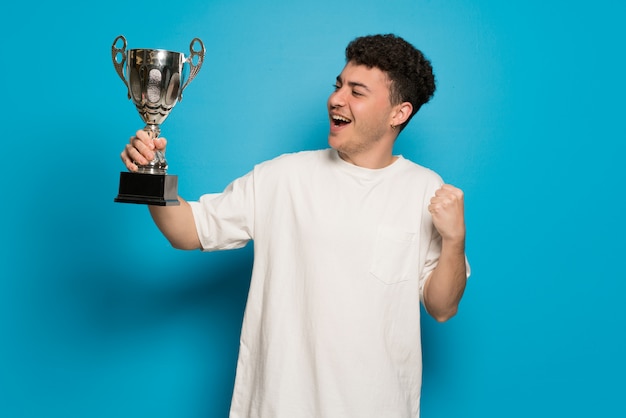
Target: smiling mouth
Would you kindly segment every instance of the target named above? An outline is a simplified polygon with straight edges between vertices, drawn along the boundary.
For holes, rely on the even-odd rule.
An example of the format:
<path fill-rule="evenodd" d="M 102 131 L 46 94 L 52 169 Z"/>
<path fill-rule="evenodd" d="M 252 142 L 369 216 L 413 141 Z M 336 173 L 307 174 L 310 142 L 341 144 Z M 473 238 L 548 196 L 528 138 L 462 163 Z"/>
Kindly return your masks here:
<path fill-rule="evenodd" d="M 331 115 L 332 124 L 336 127 L 339 127 L 344 126 L 350 123 L 352 121 L 342 116 L 336 115 Z"/>

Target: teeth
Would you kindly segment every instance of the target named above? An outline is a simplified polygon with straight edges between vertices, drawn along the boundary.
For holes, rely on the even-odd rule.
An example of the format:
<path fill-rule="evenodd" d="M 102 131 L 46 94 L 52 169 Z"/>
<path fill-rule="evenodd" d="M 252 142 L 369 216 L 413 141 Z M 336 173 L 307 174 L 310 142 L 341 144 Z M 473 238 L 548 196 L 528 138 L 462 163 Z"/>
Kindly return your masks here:
<path fill-rule="evenodd" d="M 335 121 L 339 121 L 347 123 L 351 122 L 350 121 L 350 120 L 341 116 L 336 115 L 332 115 L 332 119 Z"/>

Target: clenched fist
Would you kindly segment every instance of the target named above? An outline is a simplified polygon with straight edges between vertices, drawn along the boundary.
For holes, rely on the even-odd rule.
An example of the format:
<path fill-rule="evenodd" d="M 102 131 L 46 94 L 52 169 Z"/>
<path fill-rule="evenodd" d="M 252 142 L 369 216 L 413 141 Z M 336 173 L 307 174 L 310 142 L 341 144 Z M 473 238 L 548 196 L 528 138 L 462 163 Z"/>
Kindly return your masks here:
<path fill-rule="evenodd" d="M 154 159 L 158 154 L 164 155 L 167 142 L 166 138 L 153 138 L 152 134 L 144 130 L 140 130 L 136 132 L 136 136 L 131 137 L 129 142 L 125 147 L 120 156 L 129 171 L 134 172 L 138 170 L 138 165 L 145 165 Z"/>
<path fill-rule="evenodd" d="M 428 209 L 432 216 L 434 226 L 438 231 L 444 240 L 461 243 L 465 240 L 464 202 L 464 196 L 463 191 L 451 185 L 445 184 L 437 190 L 431 199 Z"/>

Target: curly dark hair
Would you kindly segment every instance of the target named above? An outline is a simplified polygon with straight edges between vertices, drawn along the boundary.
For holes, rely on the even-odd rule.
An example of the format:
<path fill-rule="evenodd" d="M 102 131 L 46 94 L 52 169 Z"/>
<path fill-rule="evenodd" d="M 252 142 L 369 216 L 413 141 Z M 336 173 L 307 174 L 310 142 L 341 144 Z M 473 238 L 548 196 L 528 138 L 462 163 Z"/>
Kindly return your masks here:
<path fill-rule="evenodd" d="M 424 56 L 422 52 L 400 37 L 393 34 L 361 36 L 350 42 L 345 51 L 346 61 L 372 68 L 377 68 L 386 73 L 391 82 L 390 89 L 390 102 L 394 105 L 409 101 L 413 107 L 412 113 L 405 123 L 401 125 L 400 129 L 404 128 L 419 109 L 432 98 L 435 91 L 435 79 L 430 61 Z"/>

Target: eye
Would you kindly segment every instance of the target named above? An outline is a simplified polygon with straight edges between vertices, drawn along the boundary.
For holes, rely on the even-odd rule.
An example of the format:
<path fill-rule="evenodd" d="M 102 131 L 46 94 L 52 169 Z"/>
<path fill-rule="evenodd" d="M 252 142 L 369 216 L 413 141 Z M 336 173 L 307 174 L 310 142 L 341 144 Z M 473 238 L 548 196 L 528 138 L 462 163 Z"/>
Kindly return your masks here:
<path fill-rule="evenodd" d="M 354 91 L 353 89 L 352 94 L 357 97 L 362 96 L 363 96 L 363 94 L 355 90 Z"/>
<path fill-rule="evenodd" d="M 333 84 L 332 86 L 333 86 L 334 91 L 336 91 L 340 89 L 342 87 L 337 84 Z"/>

